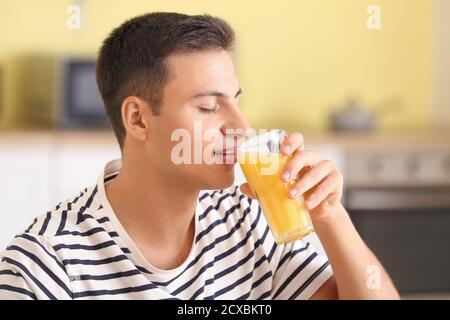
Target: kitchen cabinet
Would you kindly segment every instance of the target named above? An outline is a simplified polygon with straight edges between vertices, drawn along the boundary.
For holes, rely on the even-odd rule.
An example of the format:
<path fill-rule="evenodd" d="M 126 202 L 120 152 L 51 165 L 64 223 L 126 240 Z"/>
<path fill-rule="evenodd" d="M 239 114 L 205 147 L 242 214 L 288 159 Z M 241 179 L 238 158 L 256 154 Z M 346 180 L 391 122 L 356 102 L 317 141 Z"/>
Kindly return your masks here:
<path fill-rule="evenodd" d="M 48 207 L 50 198 L 50 186 L 49 182 L 50 172 L 48 152 L 45 147 L 29 147 L 25 150 L 18 146 L 11 146 L 6 148 L 2 147 L 0 150 L 0 167 L 2 172 L 0 178 L 0 215 L 1 219 L 0 228 L 0 248 L 3 248 L 7 241 L 32 221 L 36 215 L 43 211 Z"/>

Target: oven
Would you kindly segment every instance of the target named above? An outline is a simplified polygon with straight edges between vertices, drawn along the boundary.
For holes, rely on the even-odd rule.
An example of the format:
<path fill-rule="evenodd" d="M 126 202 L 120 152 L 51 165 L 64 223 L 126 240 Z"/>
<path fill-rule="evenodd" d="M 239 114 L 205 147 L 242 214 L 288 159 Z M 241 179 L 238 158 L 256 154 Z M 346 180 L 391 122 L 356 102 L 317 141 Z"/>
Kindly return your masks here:
<path fill-rule="evenodd" d="M 422 152 L 398 151 L 392 150 L 385 153 L 379 151 L 348 154 L 346 162 L 347 183 L 345 195 L 345 203 L 354 224 L 361 236 L 387 270 L 403 298 L 441 298 L 450 299 L 450 151 L 440 150 Z"/>

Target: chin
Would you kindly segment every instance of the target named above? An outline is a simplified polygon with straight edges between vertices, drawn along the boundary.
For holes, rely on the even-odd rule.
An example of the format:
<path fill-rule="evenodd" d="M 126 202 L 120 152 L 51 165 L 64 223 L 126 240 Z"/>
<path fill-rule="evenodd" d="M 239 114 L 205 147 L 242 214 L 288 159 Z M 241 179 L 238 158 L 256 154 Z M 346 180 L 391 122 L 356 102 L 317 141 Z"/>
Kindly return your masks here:
<path fill-rule="evenodd" d="M 226 171 L 222 172 L 214 177 L 214 179 L 209 178 L 208 180 L 210 187 L 211 185 L 210 189 L 215 190 L 221 189 L 225 189 L 231 186 L 234 182 L 234 172 L 233 170 L 231 171 Z"/>

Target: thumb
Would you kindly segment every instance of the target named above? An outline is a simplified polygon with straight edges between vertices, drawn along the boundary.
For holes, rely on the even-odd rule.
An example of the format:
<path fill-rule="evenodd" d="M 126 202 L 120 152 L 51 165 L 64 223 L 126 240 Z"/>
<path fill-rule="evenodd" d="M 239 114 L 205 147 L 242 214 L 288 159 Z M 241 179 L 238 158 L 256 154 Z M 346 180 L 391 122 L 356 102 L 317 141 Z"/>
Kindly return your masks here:
<path fill-rule="evenodd" d="M 241 185 L 240 184 L 240 189 L 242 193 L 243 193 L 248 197 L 254 199 L 256 199 L 256 195 L 250 188 L 248 184 L 249 183 L 245 183 Z"/>

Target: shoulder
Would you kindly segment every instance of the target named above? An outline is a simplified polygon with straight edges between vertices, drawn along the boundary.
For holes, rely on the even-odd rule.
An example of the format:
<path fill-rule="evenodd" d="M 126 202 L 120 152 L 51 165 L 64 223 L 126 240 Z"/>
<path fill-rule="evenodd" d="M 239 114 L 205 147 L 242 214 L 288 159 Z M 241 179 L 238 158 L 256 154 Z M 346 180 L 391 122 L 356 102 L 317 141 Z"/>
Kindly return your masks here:
<path fill-rule="evenodd" d="M 74 238 L 82 238 L 86 242 L 90 235 L 107 230 L 102 228 L 99 220 L 98 211 L 97 188 L 94 186 L 82 190 L 76 195 L 60 203 L 45 213 L 35 218 L 33 222 L 27 227 L 16 235 L 10 242 L 2 254 L 2 259 L 11 258 L 15 255 L 19 262 L 25 257 L 34 261 L 49 259 L 61 268 L 60 260 L 55 252 L 58 251 L 58 244 L 70 243 L 76 241 L 80 241 Z"/>
<path fill-rule="evenodd" d="M 101 205 L 97 198 L 97 186 L 92 186 L 82 190 L 76 195 L 66 200 L 59 203 L 45 213 L 38 216 L 34 220 L 28 227 L 23 230 L 20 234 L 27 234 L 31 236 L 38 237 L 50 238 L 63 235 L 69 230 L 82 232 L 88 226 L 85 222 L 96 217 Z"/>
<path fill-rule="evenodd" d="M 26 293 L 27 297 L 49 299 L 60 298 L 71 299 L 71 286 L 64 253 L 59 249 L 76 245 L 80 243 L 89 245 L 93 241 L 89 235 L 96 233 L 106 233 L 103 238 L 107 238 L 108 234 L 101 224 L 101 219 L 98 214 L 98 208 L 100 204 L 96 196 L 98 189 L 94 186 L 82 190 L 76 195 L 58 204 L 47 212 L 35 218 L 31 224 L 11 240 L 5 250 L 1 253 L 0 266 L 0 285 L 16 295 Z M 99 235 L 94 241 L 100 241 L 103 236 Z M 0 296 L 5 293 L 0 291 Z"/>

